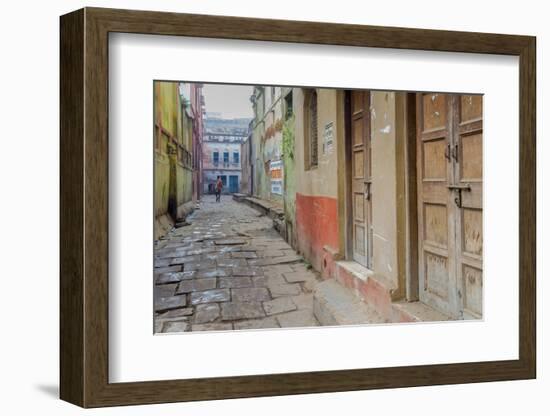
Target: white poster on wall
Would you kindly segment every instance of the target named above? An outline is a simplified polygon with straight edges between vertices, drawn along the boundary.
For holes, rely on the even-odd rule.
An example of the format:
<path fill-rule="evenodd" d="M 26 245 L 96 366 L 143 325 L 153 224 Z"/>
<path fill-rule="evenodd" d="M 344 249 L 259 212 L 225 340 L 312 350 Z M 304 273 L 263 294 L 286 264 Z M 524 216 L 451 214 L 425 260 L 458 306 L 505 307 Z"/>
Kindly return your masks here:
<path fill-rule="evenodd" d="M 325 155 L 330 154 L 333 152 L 334 144 L 334 127 L 333 129 L 334 124 L 333 122 L 329 122 L 324 126 L 323 137 L 323 154 Z"/>
<path fill-rule="evenodd" d="M 274 161 L 271 161 L 270 164 L 271 188 L 271 193 L 273 194 L 282 195 L 283 191 L 283 175 L 282 177 L 283 164 L 282 160 L 278 160 Z"/>

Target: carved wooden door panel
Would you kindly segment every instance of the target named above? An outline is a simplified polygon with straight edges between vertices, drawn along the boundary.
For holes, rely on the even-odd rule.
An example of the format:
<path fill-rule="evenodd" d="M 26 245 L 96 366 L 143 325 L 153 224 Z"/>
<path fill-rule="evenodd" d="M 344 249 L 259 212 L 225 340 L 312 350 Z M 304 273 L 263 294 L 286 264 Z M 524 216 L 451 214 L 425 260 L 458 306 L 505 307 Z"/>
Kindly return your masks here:
<path fill-rule="evenodd" d="M 453 103 L 455 139 L 453 155 L 455 185 L 459 188 L 455 190 L 456 208 L 456 227 L 458 231 L 456 237 L 456 273 L 458 277 L 458 293 L 464 318 L 480 318 L 482 314 L 482 262 L 483 246 L 482 205 L 483 166 L 482 161 L 482 95 L 455 95 Z"/>
<path fill-rule="evenodd" d="M 482 96 L 435 94 L 417 94 L 417 141 L 419 260 L 419 299 L 454 318 L 476 318 L 481 316 L 482 288 L 482 102 Z"/>
<path fill-rule="evenodd" d="M 369 101 L 370 93 L 366 91 L 351 91 L 351 149 L 352 171 L 352 182 L 353 244 L 353 259 L 366 267 L 371 267 L 372 251 L 371 172 L 370 120 Z"/>
<path fill-rule="evenodd" d="M 447 186 L 454 181 L 454 172 L 450 163 L 452 143 L 452 97 L 444 94 L 417 94 L 417 157 L 418 197 L 419 271 L 419 297 L 421 301 L 451 316 L 455 317 L 459 315 L 454 249 L 455 233 L 454 202 Z"/>

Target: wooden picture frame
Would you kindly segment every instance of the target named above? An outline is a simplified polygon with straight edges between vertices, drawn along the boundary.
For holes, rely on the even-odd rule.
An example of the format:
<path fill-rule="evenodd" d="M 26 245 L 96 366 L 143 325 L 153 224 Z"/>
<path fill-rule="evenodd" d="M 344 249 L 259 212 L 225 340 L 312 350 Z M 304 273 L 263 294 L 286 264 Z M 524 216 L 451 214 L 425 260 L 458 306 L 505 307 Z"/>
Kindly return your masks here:
<path fill-rule="evenodd" d="M 62 399 L 83 407 L 93 407 L 327 392 L 525 379 L 536 378 L 536 142 L 535 138 L 536 118 L 536 41 L 534 37 L 524 36 L 305 22 L 93 8 L 86 8 L 62 16 L 60 20 L 61 179 L 60 252 L 60 395 Z M 519 189 L 519 359 L 515 360 L 312 372 L 127 383 L 109 383 L 108 372 L 108 67 L 108 36 L 110 32 L 305 43 L 506 55 L 519 56 L 519 138 L 520 181 Z"/>

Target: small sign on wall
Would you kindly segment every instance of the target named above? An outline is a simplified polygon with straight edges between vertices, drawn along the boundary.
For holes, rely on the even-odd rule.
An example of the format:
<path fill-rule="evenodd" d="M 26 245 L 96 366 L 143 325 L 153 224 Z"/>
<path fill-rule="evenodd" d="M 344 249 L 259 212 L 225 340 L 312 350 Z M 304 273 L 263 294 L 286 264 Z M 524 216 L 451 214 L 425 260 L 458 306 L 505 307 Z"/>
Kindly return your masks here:
<path fill-rule="evenodd" d="M 271 188 L 271 193 L 273 194 L 282 195 L 283 191 L 283 178 L 282 174 L 283 164 L 282 160 L 278 160 L 274 161 L 271 161 L 270 164 Z"/>
<path fill-rule="evenodd" d="M 334 122 L 330 122 L 325 125 L 323 133 L 323 154 L 325 155 L 330 154 L 333 152 L 334 144 Z"/>

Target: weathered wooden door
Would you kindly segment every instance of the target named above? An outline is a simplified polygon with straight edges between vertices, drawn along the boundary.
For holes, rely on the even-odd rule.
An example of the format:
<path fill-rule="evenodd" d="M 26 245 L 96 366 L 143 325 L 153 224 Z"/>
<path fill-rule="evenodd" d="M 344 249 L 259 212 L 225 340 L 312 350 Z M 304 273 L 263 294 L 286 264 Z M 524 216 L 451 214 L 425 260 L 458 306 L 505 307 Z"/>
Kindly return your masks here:
<path fill-rule="evenodd" d="M 483 156 L 482 139 L 482 96 L 478 95 L 453 96 L 454 123 L 455 139 L 453 155 L 455 185 L 454 196 L 459 200 L 455 203 L 457 236 L 456 242 L 457 250 L 456 271 L 458 278 L 458 289 L 464 318 L 480 318 L 482 314 L 482 270 L 483 238 L 482 215 Z"/>
<path fill-rule="evenodd" d="M 467 96 L 440 94 L 417 94 L 417 139 L 419 262 L 419 299 L 454 318 L 481 317 L 482 259 L 482 137 L 481 96 Z"/>
<path fill-rule="evenodd" d="M 352 210 L 352 239 L 353 259 L 366 267 L 372 267 L 372 226 L 371 181 L 371 156 L 370 133 L 370 120 L 369 101 L 370 93 L 366 91 L 351 91 L 351 158 L 352 172 L 351 176 Z"/>

